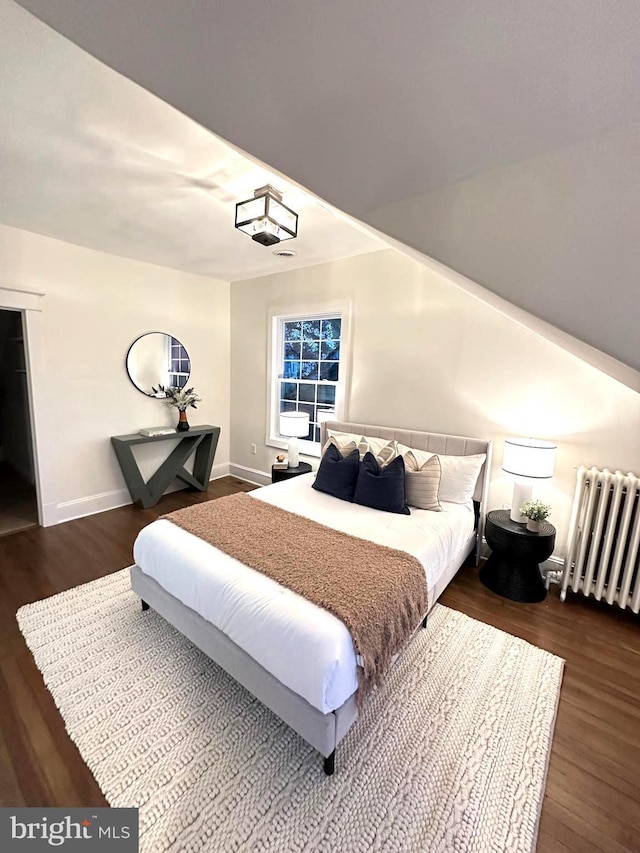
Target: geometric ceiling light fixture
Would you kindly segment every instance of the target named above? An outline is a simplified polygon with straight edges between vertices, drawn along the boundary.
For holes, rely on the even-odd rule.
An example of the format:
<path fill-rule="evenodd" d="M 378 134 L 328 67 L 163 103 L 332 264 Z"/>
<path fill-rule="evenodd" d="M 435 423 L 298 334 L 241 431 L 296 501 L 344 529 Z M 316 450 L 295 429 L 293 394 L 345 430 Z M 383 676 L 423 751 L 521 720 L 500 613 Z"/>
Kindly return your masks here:
<path fill-rule="evenodd" d="M 269 185 L 254 190 L 253 198 L 240 202 L 236 204 L 235 227 L 247 234 L 255 241 L 265 246 L 270 246 L 297 236 L 298 216 L 295 212 L 282 203 L 282 194 Z"/>

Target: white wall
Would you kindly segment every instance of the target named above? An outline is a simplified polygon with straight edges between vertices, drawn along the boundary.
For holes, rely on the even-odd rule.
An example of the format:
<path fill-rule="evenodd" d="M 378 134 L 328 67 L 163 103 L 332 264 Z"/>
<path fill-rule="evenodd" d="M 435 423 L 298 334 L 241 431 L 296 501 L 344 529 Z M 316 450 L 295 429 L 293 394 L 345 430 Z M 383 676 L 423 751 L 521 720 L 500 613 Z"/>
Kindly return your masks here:
<path fill-rule="evenodd" d="M 431 269 L 392 250 L 230 285 L 223 282 L 107 255 L 0 225 L 0 286 L 44 292 L 38 322 L 30 325 L 38 334 L 35 370 L 39 463 L 46 524 L 123 504 L 130 501 L 108 437 L 156 424 L 173 424 L 176 412 L 135 390 L 123 365 L 129 344 L 144 331 L 164 330 L 184 341 L 194 368 L 190 382 L 204 399 L 197 411 L 189 410 L 191 423 L 212 423 L 223 427 L 213 475 L 227 474 L 230 457 L 239 472 L 259 471 L 268 474 L 275 451 L 265 446 L 267 329 L 268 308 L 347 297 L 353 304 L 352 371 L 346 416 L 358 421 L 487 437 L 496 443 L 490 507 L 498 507 L 510 500 L 511 480 L 500 471 L 503 437 L 512 434 L 556 439 L 559 446 L 555 477 L 537 490 L 554 505 L 551 520 L 558 526 L 558 552 L 562 554 L 577 463 L 640 472 L 640 395 L 573 356 L 450 283 Z M 153 445 L 137 455 L 148 476 L 167 451 Z M 250 454 L 250 443 L 258 445 L 258 455 Z"/>
<path fill-rule="evenodd" d="M 576 467 L 580 463 L 640 472 L 640 395 L 446 281 L 443 276 L 392 249 L 320 266 L 231 284 L 231 457 L 235 465 L 268 473 L 275 451 L 264 444 L 266 395 L 267 315 L 269 308 L 307 300 L 315 306 L 324 299 L 351 298 L 353 307 L 352 372 L 346 415 L 360 422 L 483 437 L 495 441 L 489 508 L 498 508 L 511 501 L 512 481 L 500 469 L 503 437 L 511 434 L 558 440 L 555 477 L 539 486 L 535 494 L 553 504 L 551 520 L 558 529 L 556 553 L 563 554 Z M 258 455 L 250 454 L 250 443 L 258 444 Z"/>
<path fill-rule="evenodd" d="M 203 399 L 197 410 L 189 409 L 190 424 L 209 423 L 222 427 L 212 477 L 228 473 L 229 451 L 229 283 L 113 256 L 0 225 L 0 287 L 41 291 L 39 322 L 32 324 L 34 352 L 34 401 L 36 408 L 38 451 L 45 525 L 131 502 L 109 440 L 109 436 L 137 432 L 141 427 L 176 423 L 178 413 L 140 392 L 130 383 L 125 368 L 126 351 L 135 338 L 147 331 L 166 331 L 183 341 L 192 361 L 191 383 Z M 167 443 L 144 447 L 136 454 L 147 477 L 171 449 Z"/>
<path fill-rule="evenodd" d="M 637 271 L 640 266 L 640 242 L 637 237 L 640 220 L 640 123 L 634 122 L 583 142 L 481 174 L 423 195 L 407 199 L 368 212 L 365 221 L 472 279 L 495 293 L 640 372 L 638 330 L 640 323 L 640 301 L 637 295 Z"/>

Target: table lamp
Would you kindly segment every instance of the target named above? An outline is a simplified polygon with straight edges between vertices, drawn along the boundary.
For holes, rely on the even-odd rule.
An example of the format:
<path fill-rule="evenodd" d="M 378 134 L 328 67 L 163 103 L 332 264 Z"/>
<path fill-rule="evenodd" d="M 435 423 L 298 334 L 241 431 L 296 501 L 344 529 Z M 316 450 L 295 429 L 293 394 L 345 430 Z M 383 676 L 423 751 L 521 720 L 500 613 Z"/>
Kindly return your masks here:
<path fill-rule="evenodd" d="M 556 449 L 556 445 L 552 442 L 529 438 L 510 437 L 505 439 L 502 466 L 502 470 L 515 476 L 510 519 L 516 522 L 526 523 L 526 517 L 520 515 L 519 509 L 523 504 L 531 499 L 534 480 L 551 478 L 553 474 Z"/>
<path fill-rule="evenodd" d="M 336 413 L 334 409 L 326 410 L 322 410 L 318 409 L 317 414 L 317 421 L 318 425 L 331 421 L 336 421 Z"/>
<path fill-rule="evenodd" d="M 288 467 L 298 467 L 299 463 L 299 438 L 308 436 L 309 429 L 309 414 L 297 411 L 281 412 L 280 415 L 279 430 L 280 434 L 289 438 L 288 445 Z"/>

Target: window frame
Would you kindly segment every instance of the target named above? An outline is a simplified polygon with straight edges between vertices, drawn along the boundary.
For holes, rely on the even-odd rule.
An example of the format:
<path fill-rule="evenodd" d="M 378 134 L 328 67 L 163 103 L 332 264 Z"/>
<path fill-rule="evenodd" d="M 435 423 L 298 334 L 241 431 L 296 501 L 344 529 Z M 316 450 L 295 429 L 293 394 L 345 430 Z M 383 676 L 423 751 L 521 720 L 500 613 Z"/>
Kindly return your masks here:
<path fill-rule="evenodd" d="M 278 433 L 280 408 L 279 383 L 285 378 L 280 373 L 283 349 L 284 324 L 288 322 L 321 320 L 337 317 L 341 319 L 339 373 L 339 379 L 335 382 L 327 380 L 312 380 L 318 385 L 326 384 L 336 387 L 335 420 L 343 420 L 347 418 L 346 407 L 350 374 L 351 330 L 351 306 L 348 300 L 340 300 L 327 305 L 274 306 L 269 309 L 268 324 L 268 378 L 265 445 L 286 450 L 289 441 Z M 308 456 L 321 457 L 321 443 L 300 438 L 300 454 Z"/>

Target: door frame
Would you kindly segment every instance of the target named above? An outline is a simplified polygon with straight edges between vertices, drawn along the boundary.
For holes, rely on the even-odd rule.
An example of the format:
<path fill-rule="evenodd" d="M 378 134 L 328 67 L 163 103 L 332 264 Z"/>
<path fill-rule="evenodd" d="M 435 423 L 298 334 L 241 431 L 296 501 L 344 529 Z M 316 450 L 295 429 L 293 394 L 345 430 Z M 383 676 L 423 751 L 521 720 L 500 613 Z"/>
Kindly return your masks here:
<path fill-rule="evenodd" d="M 47 526 L 45 509 L 47 504 L 46 497 L 43 493 L 46 489 L 47 481 L 43 474 L 44 454 L 40 452 L 43 446 L 39 439 L 43 433 L 43 415 L 42 394 L 45 389 L 42 352 L 42 301 L 43 293 L 29 289 L 16 288 L 0 285 L 0 310 L 9 310 L 21 312 L 22 317 L 28 400 L 28 414 L 31 424 L 32 448 L 35 486 L 37 499 L 38 519 L 40 526 Z"/>

